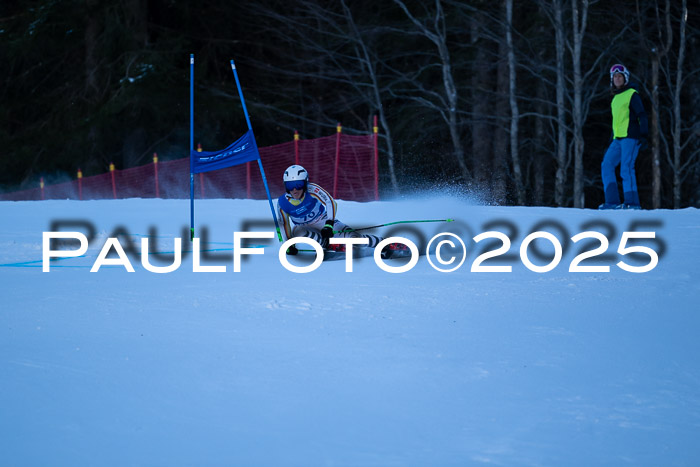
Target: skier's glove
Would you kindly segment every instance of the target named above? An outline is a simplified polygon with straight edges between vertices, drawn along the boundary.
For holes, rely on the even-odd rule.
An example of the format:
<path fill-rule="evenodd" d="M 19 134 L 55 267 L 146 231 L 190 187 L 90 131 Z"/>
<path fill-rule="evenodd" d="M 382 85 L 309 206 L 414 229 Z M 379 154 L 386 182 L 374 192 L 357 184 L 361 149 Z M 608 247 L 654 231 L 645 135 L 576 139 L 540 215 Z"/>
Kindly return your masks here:
<path fill-rule="evenodd" d="M 321 236 L 325 239 L 333 237 L 333 229 L 334 221 L 329 219 L 321 230 Z"/>
<path fill-rule="evenodd" d="M 287 250 L 286 253 L 288 255 L 296 255 L 298 254 L 298 250 L 295 245 L 290 245 Z"/>

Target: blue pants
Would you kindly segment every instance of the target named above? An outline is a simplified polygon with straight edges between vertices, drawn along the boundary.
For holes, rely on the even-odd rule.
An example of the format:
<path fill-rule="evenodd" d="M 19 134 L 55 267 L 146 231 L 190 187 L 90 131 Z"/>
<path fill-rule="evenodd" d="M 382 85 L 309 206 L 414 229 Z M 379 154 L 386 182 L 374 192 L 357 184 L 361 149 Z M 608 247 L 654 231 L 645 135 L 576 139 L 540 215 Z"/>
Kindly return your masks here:
<path fill-rule="evenodd" d="M 619 165 L 622 181 L 625 204 L 636 205 L 640 204 L 637 186 L 635 170 L 635 162 L 638 155 L 640 146 L 637 139 L 631 138 L 624 138 L 620 139 L 614 139 L 606 151 L 601 167 L 601 172 L 606 204 L 620 204 L 615 168 Z"/>

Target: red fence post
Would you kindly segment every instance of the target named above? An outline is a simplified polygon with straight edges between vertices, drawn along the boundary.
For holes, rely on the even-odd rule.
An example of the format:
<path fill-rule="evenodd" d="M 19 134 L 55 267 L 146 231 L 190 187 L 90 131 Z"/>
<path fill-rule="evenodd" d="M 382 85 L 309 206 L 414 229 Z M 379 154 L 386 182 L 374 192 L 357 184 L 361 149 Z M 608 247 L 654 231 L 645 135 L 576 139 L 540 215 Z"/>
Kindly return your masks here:
<path fill-rule="evenodd" d="M 115 172 L 115 167 L 113 163 L 110 163 L 109 169 L 111 174 L 111 180 L 113 195 L 113 199 L 117 199 L 116 191 Z"/>
<path fill-rule="evenodd" d="M 373 131 L 374 153 L 374 181 L 375 201 L 379 201 L 379 196 L 378 183 L 379 179 L 378 170 L 378 126 L 377 115 L 375 115 L 373 121 Z"/>
<path fill-rule="evenodd" d="M 342 131 L 342 127 L 340 123 L 337 123 L 337 133 L 336 144 L 335 165 L 334 174 L 333 193 L 333 197 L 337 197 L 337 190 L 339 167 L 340 141 Z"/>
<path fill-rule="evenodd" d="M 295 164 L 299 166 L 299 134 L 297 130 L 295 130 L 294 133 L 294 142 L 295 160 Z"/>
<path fill-rule="evenodd" d="M 44 189 L 45 185 L 43 177 L 40 178 L 40 183 L 41 199 L 42 201 L 46 199 L 45 198 Z"/>
<path fill-rule="evenodd" d="M 159 198 L 159 187 L 158 166 L 158 158 L 157 153 L 154 152 L 153 155 L 154 176 L 155 182 L 155 198 Z"/>
<path fill-rule="evenodd" d="M 83 176 L 82 172 L 80 168 L 78 168 L 77 175 L 78 182 L 79 200 L 81 200 L 83 199 L 82 190 L 82 180 Z"/>
<path fill-rule="evenodd" d="M 251 193 L 251 169 L 250 162 L 246 162 L 246 195 L 247 199 L 251 199 L 252 198 Z"/>
<path fill-rule="evenodd" d="M 205 192 L 203 174 L 201 171 L 199 175 L 200 183 L 200 189 L 201 199 L 205 199 Z M 202 148 L 201 143 L 198 143 L 197 150 L 197 152 L 203 152 Z"/>

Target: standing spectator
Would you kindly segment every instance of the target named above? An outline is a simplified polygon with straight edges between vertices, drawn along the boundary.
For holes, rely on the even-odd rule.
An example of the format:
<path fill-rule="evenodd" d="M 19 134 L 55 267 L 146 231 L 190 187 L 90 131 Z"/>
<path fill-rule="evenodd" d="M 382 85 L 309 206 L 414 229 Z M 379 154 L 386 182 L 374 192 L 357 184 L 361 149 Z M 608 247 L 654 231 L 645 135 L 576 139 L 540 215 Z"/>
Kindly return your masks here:
<path fill-rule="evenodd" d="M 616 64 L 610 68 L 611 92 L 613 96 L 611 104 L 612 120 L 612 140 L 605 154 L 601 167 L 601 172 L 605 198 L 605 202 L 598 209 L 641 209 L 637 187 L 635 168 L 635 162 L 640 150 L 646 148 L 646 140 L 648 133 L 648 120 L 639 94 L 634 84 L 629 81 L 630 73 L 624 65 Z M 622 179 L 624 200 L 621 204 L 615 170 L 616 166 L 620 166 L 620 175 Z"/>

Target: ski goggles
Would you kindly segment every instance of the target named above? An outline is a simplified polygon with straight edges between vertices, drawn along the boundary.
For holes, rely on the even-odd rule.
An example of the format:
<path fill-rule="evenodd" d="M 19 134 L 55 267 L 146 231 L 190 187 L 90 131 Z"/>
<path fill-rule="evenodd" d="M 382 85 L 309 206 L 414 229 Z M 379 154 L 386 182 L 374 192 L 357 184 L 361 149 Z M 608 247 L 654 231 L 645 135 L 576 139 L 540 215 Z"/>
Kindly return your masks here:
<path fill-rule="evenodd" d="M 626 74 L 627 70 L 625 66 L 620 64 L 616 64 L 612 66 L 610 70 L 610 74 L 612 75 L 616 73 Z"/>
<path fill-rule="evenodd" d="M 302 180 L 297 180 L 299 181 L 290 181 L 284 182 L 285 187 L 287 191 L 298 190 L 303 190 L 306 186 L 306 182 Z"/>

